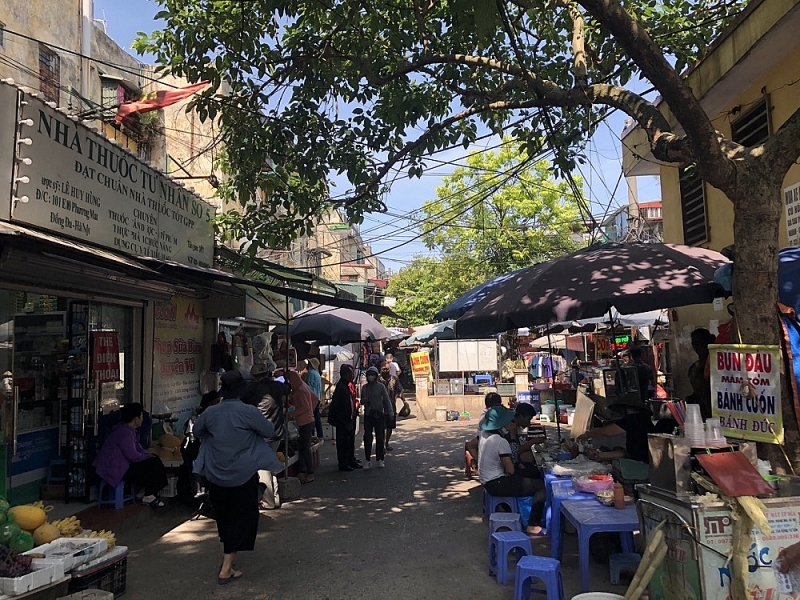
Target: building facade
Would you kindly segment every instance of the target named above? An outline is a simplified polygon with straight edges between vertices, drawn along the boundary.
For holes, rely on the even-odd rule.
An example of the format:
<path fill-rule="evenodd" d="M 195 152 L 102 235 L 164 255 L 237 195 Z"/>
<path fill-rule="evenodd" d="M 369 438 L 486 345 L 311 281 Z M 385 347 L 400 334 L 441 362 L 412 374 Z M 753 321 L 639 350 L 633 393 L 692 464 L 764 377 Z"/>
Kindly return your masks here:
<path fill-rule="evenodd" d="M 800 78 L 800 49 L 795 32 L 800 25 L 800 4 L 778 0 L 758 0 L 750 3 L 742 17 L 720 36 L 704 59 L 689 72 L 687 79 L 716 127 L 728 138 L 749 147 L 761 143 L 800 107 L 800 98 L 793 87 Z M 661 179 L 664 241 L 705 247 L 719 251 L 733 243 L 733 208 L 731 202 L 718 190 L 704 183 L 690 170 L 656 162 L 647 149 L 649 145 L 643 131 L 637 127 L 629 127 L 623 137 L 623 167 L 626 176 L 655 175 Z M 673 310 L 671 324 L 674 341 L 674 371 L 684 374 L 694 359 L 690 344 L 690 332 L 697 327 L 707 327 L 714 333 L 719 325 L 731 319 L 722 302 L 713 306 L 693 306 Z M 797 211 L 800 204 L 800 166 L 794 165 L 786 177 L 784 183 L 784 219 L 780 233 L 780 247 L 800 245 Z M 662 103 L 659 108 L 670 119 L 669 107 Z M 679 395 L 686 395 L 689 390 L 685 384 L 678 389 Z"/>

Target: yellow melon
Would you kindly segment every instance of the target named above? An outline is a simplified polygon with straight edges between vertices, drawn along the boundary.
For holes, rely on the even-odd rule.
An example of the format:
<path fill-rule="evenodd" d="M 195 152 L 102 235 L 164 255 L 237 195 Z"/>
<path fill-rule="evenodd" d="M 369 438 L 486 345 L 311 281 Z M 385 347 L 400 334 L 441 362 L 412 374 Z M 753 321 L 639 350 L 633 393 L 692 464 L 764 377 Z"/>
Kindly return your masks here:
<path fill-rule="evenodd" d="M 9 508 L 9 513 L 13 514 L 15 522 L 25 531 L 33 532 L 47 521 L 47 516 L 44 510 L 36 506 L 30 505 L 20 505 Z"/>
<path fill-rule="evenodd" d="M 61 534 L 59 528 L 51 524 L 46 522 L 36 529 L 33 533 L 33 539 L 36 546 L 38 546 L 49 543 L 61 537 Z"/>

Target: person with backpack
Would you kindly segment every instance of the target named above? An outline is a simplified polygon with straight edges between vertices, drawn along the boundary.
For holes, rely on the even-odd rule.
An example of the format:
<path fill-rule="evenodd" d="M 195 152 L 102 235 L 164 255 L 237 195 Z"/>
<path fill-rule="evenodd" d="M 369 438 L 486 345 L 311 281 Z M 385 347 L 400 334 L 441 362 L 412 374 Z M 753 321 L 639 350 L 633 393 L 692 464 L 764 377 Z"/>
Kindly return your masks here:
<path fill-rule="evenodd" d="M 373 366 L 366 370 L 367 383 L 361 388 L 361 401 L 364 408 L 364 448 L 366 460 L 365 469 L 371 468 L 372 443 L 374 434 L 376 445 L 376 461 L 379 468 L 385 467 L 384 459 L 385 455 L 385 434 L 386 420 L 389 415 L 394 416 L 394 409 L 386 387 L 379 379 L 379 370 Z"/>

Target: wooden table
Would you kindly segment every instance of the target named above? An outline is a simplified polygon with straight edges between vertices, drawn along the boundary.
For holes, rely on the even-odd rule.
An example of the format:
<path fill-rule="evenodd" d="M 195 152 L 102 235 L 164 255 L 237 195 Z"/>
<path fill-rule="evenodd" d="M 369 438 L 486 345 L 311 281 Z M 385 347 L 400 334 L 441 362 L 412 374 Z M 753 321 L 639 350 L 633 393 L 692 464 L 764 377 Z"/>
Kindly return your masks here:
<path fill-rule="evenodd" d="M 622 510 L 596 502 L 580 500 L 564 500 L 561 504 L 561 516 L 574 525 L 578 533 L 579 568 L 581 575 L 581 592 L 589 592 L 589 540 L 593 534 L 603 532 L 619 532 L 624 552 L 633 552 L 633 532 L 637 531 L 640 527 L 638 514 L 634 503 L 628 503 Z M 557 559 L 561 560 L 563 542 L 561 542 L 559 548 Z M 559 536 L 563 540 L 563 526 Z"/>

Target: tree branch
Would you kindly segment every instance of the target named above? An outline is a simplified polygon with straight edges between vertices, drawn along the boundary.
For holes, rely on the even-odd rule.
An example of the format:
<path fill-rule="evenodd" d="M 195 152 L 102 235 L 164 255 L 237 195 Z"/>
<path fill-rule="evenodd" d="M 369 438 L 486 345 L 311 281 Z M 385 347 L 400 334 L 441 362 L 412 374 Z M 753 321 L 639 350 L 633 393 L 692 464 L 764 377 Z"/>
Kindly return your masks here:
<path fill-rule="evenodd" d="M 800 155 L 800 107 L 781 125 L 775 135 L 764 144 L 764 155 L 769 169 L 779 173 L 786 173 L 793 164 L 797 163 Z"/>
<path fill-rule="evenodd" d="M 692 132 L 689 142 L 693 149 L 698 165 L 718 165 L 726 159 L 717 141 L 716 133 L 710 120 L 690 88 L 665 58 L 662 50 L 653 40 L 641 24 L 637 21 L 615 0 L 575 0 L 582 6 L 610 31 L 613 36 L 642 71 L 643 75 L 653 83 L 662 95 L 672 112 L 687 132 Z M 733 174 L 734 167 L 730 163 L 726 170 L 729 175 Z"/>

